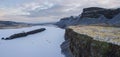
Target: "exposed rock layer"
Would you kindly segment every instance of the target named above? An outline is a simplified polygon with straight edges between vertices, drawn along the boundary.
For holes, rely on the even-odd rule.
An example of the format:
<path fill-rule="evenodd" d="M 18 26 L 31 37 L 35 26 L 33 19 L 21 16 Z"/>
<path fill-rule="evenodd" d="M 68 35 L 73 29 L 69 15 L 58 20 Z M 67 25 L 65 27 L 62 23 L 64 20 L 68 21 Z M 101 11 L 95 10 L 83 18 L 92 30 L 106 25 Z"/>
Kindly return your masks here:
<path fill-rule="evenodd" d="M 116 16 L 116 15 L 120 13 L 120 8 L 116 9 L 107 9 L 96 7 L 92 7 L 88 8 L 84 8 L 83 10 L 83 13 L 81 14 L 81 18 L 98 18 L 102 15 L 104 15 L 107 19 L 111 19 Z"/>
<path fill-rule="evenodd" d="M 107 9 L 95 7 L 89 7 L 91 8 L 87 8 L 83 9 L 82 15 L 81 13 L 79 16 L 74 16 L 63 18 L 58 22 L 57 21 L 56 25 L 62 28 L 66 28 L 67 26 L 78 25 L 95 25 L 110 26 L 120 26 L 119 23 L 120 25 L 120 8 L 116 9 Z"/>
<path fill-rule="evenodd" d="M 66 56 L 67 57 L 71 57 L 69 56 L 74 57 L 120 57 L 120 43 L 119 45 L 120 39 L 120 35 L 119 37 L 120 32 L 120 28 L 118 28 L 104 27 L 106 28 L 102 27 L 103 28 L 102 30 L 101 27 L 97 26 L 95 29 L 95 26 L 87 26 L 83 27 L 85 26 L 81 27 L 75 26 L 74 27 L 70 27 L 66 29 L 65 38 L 66 41 L 61 45 L 63 50 L 69 51 L 69 55 L 68 53 L 67 55 L 65 51 L 63 51 Z M 106 34 L 102 35 L 101 34 L 104 28 L 105 31 L 107 31 Z M 107 37 L 113 41 L 107 40 L 106 40 Z M 94 36 L 98 35 L 99 38 L 98 39 Z M 94 35 L 90 34 L 89 33 L 93 33 L 95 32 L 95 34 Z M 66 46 L 68 47 L 62 47 L 65 46 L 66 43 L 67 44 Z M 104 40 L 99 40 L 102 38 Z M 108 32 L 110 34 L 107 34 Z M 90 32 L 88 33 L 88 31 Z M 110 30 L 112 31 L 109 31 Z M 115 34 L 112 34 L 113 33 Z M 112 36 L 109 36 L 110 35 Z M 115 37 L 112 37 L 113 36 Z M 115 43 L 116 42 L 118 43 Z"/>

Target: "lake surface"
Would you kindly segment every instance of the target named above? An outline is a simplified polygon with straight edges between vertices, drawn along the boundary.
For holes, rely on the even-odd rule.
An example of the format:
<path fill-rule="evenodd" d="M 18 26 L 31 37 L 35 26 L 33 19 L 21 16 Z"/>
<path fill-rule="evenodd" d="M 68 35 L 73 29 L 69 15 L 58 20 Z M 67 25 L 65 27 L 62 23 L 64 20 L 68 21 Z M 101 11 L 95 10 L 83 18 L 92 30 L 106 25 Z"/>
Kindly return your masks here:
<path fill-rule="evenodd" d="M 34 26 L 32 27 L 23 28 L 17 29 L 0 29 L 0 38 L 4 37 L 8 37 L 13 34 L 18 33 L 25 31 L 25 32 L 33 30 L 40 28 L 46 28 L 46 30 L 42 32 L 35 34 L 24 37 L 18 38 L 19 39 L 7 40 L 0 40 L 0 57 L 65 57 L 63 56 L 65 55 L 61 54 L 61 50 L 60 46 L 64 40 L 64 36 L 65 30 L 54 26 Z"/>

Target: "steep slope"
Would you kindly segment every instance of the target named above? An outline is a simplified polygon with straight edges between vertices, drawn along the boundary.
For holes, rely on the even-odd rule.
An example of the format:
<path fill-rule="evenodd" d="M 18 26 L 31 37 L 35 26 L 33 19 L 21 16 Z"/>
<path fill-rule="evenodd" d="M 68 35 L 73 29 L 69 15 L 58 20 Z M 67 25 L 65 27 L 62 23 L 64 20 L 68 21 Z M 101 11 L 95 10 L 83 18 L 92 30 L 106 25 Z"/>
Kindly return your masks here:
<path fill-rule="evenodd" d="M 90 7 L 88 8 L 84 8 L 82 14 L 81 13 L 81 18 L 98 18 L 102 15 L 106 17 L 107 19 L 111 19 L 120 13 L 120 8 L 114 9 L 107 9 L 96 7 Z"/>
<path fill-rule="evenodd" d="M 87 8 L 83 9 L 83 12 L 78 16 L 74 16 L 63 18 L 58 22 L 57 21 L 56 25 L 62 28 L 66 28 L 67 26 L 76 25 L 96 25 L 111 26 L 120 26 L 119 24 L 120 22 L 120 8 L 116 9 L 107 9 L 95 7 L 89 7 L 91 8 Z"/>
<path fill-rule="evenodd" d="M 70 27 L 66 29 L 65 36 L 65 41 L 61 46 L 61 48 L 63 49 L 63 53 L 67 56 L 65 57 L 120 57 L 120 28 L 116 27 L 110 27 L 94 26 L 70 26 Z"/>

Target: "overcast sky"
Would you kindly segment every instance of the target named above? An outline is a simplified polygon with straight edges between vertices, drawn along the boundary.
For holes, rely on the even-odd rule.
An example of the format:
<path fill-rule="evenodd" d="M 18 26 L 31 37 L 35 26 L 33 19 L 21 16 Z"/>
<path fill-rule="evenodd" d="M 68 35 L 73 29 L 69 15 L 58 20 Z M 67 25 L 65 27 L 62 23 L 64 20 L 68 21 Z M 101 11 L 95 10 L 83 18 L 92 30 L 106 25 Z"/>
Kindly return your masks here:
<path fill-rule="evenodd" d="M 80 14 L 83 8 L 90 7 L 98 7 L 111 8 L 115 8 L 120 7 L 120 0 L 0 0 L 0 20 L 16 21 L 21 22 L 30 22 L 34 23 L 47 22 L 51 22 L 58 21 L 60 18 L 69 16 L 73 15 L 76 16 Z"/>

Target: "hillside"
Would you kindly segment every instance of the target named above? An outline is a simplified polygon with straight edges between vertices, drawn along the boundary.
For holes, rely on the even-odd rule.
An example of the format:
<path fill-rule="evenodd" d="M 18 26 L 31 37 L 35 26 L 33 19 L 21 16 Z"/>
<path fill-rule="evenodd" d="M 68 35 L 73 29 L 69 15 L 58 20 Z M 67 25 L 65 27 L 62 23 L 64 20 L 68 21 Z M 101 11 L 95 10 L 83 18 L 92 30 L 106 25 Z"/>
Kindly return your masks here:
<path fill-rule="evenodd" d="M 27 27 L 32 26 L 32 24 L 25 23 L 21 22 L 17 22 L 9 21 L 0 21 L 0 29 L 7 29 L 8 27 L 8 29 L 12 28 L 16 28 Z"/>
<path fill-rule="evenodd" d="M 107 9 L 96 7 L 91 7 L 89 8 L 84 8 L 82 13 L 78 16 L 74 16 L 62 18 L 59 22 L 56 23 L 56 25 L 62 28 L 66 28 L 67 26 L 78 25 L 94 25 L 109 26 L 120 26 L 119 23 L 120 25 L 120 9 L 119 8 L 117 9 Z"/>
<path fill-rule="evenodd" d="M 120 8 L 114 9 L 108 9 L 96 7 L 91 7 L 87 8 L 84 8 L 82 13 L 78 16 L 74 16 L 62 18 L 59 22 L 56 23 L 57 26 L 61 28 L 65 28 L 66 29 L 65 32 L 65 40 L 61 46 L 62 50 L 62 51 L 66 56 L 67 57 L 120 57 Z"/>

